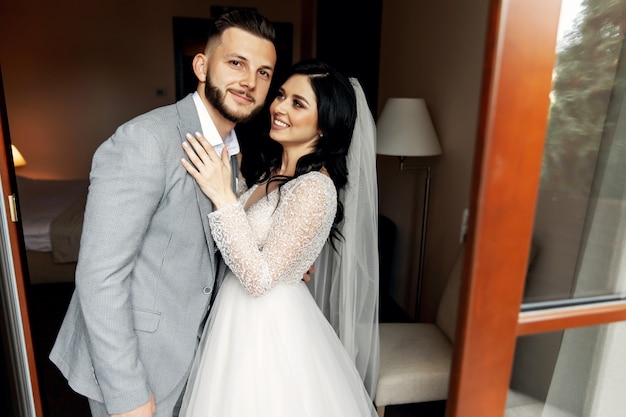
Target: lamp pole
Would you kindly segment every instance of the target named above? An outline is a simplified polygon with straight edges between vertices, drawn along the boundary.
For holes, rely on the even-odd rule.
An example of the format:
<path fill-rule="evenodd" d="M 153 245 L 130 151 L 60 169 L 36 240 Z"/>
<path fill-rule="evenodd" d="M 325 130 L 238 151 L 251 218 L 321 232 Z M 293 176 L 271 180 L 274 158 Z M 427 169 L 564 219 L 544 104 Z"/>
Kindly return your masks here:
<path fill-rule="evenodd" d="M 419 317 L 422 294 L 422 284 L 424 277 L 425 251 L 430 187 L 431 166 L 404 166 L 404 157 L 424 157 L 440 155 L 442 151 L 427 108 L 424 99 L 416 98 L 389 98 L 377 122 L 377 154 L 398 156 L 400 160 L 400 171 L 407 170 L 422 169 L 426 171 L 422 217 L 416 297 L 415 302 L 415 319 Z M 410 253 L 415 253 L 415 236 L 412 232 Z M 413 275 L 414 263 L 411 263 L 411 275 Z M 417 221 L 417 216 L 413 217 Z"/>
<path fill-rule="evenodd" d="M 424 276 L 424 269 L 425 251 L 427 228 L 429 203 L 430 185 L 431 169 L 430 165 L 426 166 L 410 166 L 408 167 L 404 165 L 404 157 L 400 157 L 400 170 L 422 170 L 426 171 L 425 180 L 423 200 L 422 220 L 421 225 L 420 245 L 418 263 L 418 272 L 414 316 L 417 321 L 420 315 L 420 311 L 422 291 L 422 284 Z"/>

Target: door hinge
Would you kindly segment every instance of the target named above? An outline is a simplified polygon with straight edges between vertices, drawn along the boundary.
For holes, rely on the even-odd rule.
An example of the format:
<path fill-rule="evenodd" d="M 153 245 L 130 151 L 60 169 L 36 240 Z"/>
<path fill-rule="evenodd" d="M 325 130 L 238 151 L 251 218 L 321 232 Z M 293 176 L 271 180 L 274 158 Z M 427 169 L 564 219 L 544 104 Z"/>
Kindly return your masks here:
<path fill-rule="evenodd" d="M 8 200 L 10 212 L 10 217 L 12 222 L 17 223 L 19 220 L 18 212 L 17 207 L 17 199 L 15 194 L 12 194 L 8 196 Z"/>

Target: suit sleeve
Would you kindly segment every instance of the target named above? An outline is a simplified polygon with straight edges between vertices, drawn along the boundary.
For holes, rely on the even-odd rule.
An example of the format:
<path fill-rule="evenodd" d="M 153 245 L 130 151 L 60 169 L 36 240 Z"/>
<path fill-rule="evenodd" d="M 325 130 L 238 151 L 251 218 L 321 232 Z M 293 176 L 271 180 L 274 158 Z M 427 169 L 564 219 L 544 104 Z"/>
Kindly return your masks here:
<path fill-rule="evenodd" d="M 146 378 L 146 373 L 138 354 L 138 342 L 133 327 L 130 292 L 133 265 L 152 217 L 164 193 L 165 177 L 163 154 L 152 132 L 138 124 L 126 124 L 98 148 L 94 156 L 90 178 L 90 183 L 76 276 L 76 285 L 88 333 L 89 345 L 95 375 L 110 413 L 119 413 L 133 409 L 148 401 L 151 391 Z"/>

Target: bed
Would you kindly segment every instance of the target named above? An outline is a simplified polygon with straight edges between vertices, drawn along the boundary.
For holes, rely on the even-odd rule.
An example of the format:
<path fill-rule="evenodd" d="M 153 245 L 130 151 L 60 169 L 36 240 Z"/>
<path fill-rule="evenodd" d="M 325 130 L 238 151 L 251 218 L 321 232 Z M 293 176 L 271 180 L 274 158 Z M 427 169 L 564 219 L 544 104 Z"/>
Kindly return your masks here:
<path fill-rule="evenodd" d="M 18 176 L 17 180 L 20 211 L 22 226 L 27 254 L 28 276 L 31 284 L 38 284 L 64 282 L 73 282 L 78 253 L 88 186 L 88 180 L 50 180 L 32 179 Z"/>

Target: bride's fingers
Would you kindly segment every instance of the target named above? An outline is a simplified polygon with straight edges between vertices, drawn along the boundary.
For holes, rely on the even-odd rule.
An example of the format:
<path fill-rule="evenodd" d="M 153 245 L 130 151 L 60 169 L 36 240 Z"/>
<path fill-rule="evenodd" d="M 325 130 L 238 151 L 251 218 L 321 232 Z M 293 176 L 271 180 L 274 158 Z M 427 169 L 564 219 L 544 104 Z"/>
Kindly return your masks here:
<path fill-rule="evenodd" d="M 181 163 L 187 172 L 199 183 L 203 181 L 203 176 L 205 171 L 204 165 L 195 155 L 191 149 L 188 144 L 184 143 L 183 146 L 189 155 L 189 159 L 193 162 L 190 162 L 185 158 L 181 158 Z M 193 161 L 195 158 L 195 163 Z"/>
<path fill-rule="evenodd" d="M 212 159 L 210 155 L 205 148 L 199 141 L 196 137 L 188 133 L 186 136 L 187 142 L 191 147 L 200 160 L 204 162 L 211 161 Z M 186 152 L 189 154 L 189 151 Z"/>
<path fill-rule="evenodd" d="M 209 159 L 213 161 L 219 159 L 219 155 L 215 152 L 214 147 L 210 143 L 200 132 L 196 132 L 195 135 L 195 139 L 197 140 L 209 157 Z"/>
<path fill-rule="evenodd" d="M 181 158 L 181 163 L 188 173 L 194 178 L 196 178 L 198 174 L 199 176 L 199 171 L 190 162 L 183 158 Z"/>
<path fill-rule="evenodd" d="M 230 168 L 230 157 L 228 151 L 228 145 L 225 145 L 222 151 L 221 158 L 222 162 L 226 167 Z"/>
<path fill-rule="evenodd" d="M 183 148 L 192 164 L 193 164 L 196 170 L 199 171 L 205 164 L 203 160 L 197 155 L 197 153 L 188 142 L 183 142 L 182 145 Z"/>

